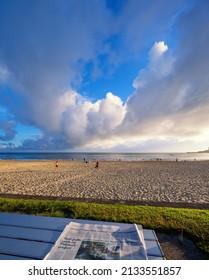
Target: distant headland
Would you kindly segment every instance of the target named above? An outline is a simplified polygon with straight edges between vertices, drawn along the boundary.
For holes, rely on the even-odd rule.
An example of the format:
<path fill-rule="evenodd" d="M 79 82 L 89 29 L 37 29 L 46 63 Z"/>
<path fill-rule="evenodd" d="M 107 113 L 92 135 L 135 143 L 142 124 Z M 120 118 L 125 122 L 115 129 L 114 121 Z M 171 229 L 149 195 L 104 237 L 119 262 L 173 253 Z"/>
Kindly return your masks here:
<path fill-rule="evenodd" d="M 198 153 L 209 153 L 209 148 L 207 150 L 201 151 L 196 152 Z"/>

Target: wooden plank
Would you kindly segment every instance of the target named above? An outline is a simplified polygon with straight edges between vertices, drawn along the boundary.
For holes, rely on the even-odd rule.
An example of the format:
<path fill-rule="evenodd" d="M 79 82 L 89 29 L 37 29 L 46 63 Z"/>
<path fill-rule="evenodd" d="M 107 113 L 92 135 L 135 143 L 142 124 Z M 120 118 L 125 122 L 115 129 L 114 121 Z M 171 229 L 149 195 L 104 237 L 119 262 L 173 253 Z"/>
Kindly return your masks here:
<path fill-rule="evenodd" d="M 51 217 L 36 216 L 20 214 L 2 213 L 0 213 L 0 225 L 10 225 L 20 227 L 24 227 L 42 229 L 55 230 L 62 231 L 66 225 L 66 224 L 70 222 L 70 219 L 66 219 Z"/>
<path fill-rule="evenodd" d="M 27 240 L 44 242 L 51 243 L 55 243 L 61 233 L 60 231 L 55 231 L 36 229 L 26 228 L 22 227 L 4 226 L 0 225 L 0 237 L 5 237 L 9 238 L 22 239 Z"/>
<path fill-rule="evenodd" d="M 0 260 L 34 260 L 30 258 L 21 257 L 12 255 L 0 254 Z"/>
<path fill-rule="evenodd" d="M 156 256 L 163 257 L 163 254 L 160 247 L 158 242 L 156 241 L 149 240 L 145 240 L 146 249 L 148 257 L 149 256 Z"/>
<path fill-rule="evenodd" d="M 22 255 L 20 250 L 23 246 L 24 239 L 34 240 L 30 242 L 39 241 L 43 241 L 49 243 L 54 243 L 57 239 L 59 235 L 65 227 L 70 221 L 81 223 L 96 224 L 121 225 L 121 223 L 114 223 L 95 221 L 70 219 L 49 217 L 36 216 L 5 213 L 0 213 L 0 236 L 3 238 L 0 238 L 0 246 L 3 239 L 11 240 L 10 238 L 17 238 L 16 243 L 14 243 L 14 246 L 18 245 L 17 250 L 20 254 L 21 257 L 25 255 Z M 154 231 L 151 230 L 143 229 L 144 237 L 147 250 L 148 257 L 163 257 L 163 253 L 158 242 Z M 30 257 L 35 258 L 41 259 L 45 256 L 39 250 L 40 254 L 30 255 Z M 8 247 L 9 252 L 11 243 L 6 242 L 2 248 L 6 249 L 6 243 Z M 34 250 L 33 246 L 39 242 L 35 242 L 35 244 L 31 242 L 31 251 Z M 43 248 L 38 245 L 38 251 L 41 247 L 43 251 Z M 0 248 L 0 252 L 2 252 L 1 247 Z M 30 247 L 28 243 L 26 245 Z M 4 238 L 6 237 L 11 237 L 9 238 Z"/>
<path fill-rule="evenodd" d="M 148 260 L 165 260 L 165 258 L 164 257 L 154 256 L 149 256 L 148 254 Z"/>
<path fill-rule="evenodd" d="M 143 229 L 144 239 L 147 240 L 157 240 L 157 238 L 153 230 L 147 229 Z"/>
<path fill-rule="evenodd" d="M 49 243 L 31 241 L 14 239 L 6 238 L 0 238 L 0 254 L 5 254 L 31 258 L 36 259 L 43 259 L 45 256 L 50 250 L 53 245 Z"/>
<path fill-rule="evenodd" d="M 0 225 L 7 225 L 23 227 L 42 229 L 46 229 L 53 230 L 62 231 L 67 224 L 72 221 L 77 223 L 94 224 L 112 225 L 117 226 L 124 225 L 124 223 L 119 223 L 109 222 L 99 221 L 85 220 L 75 219 L 61 218 L 51 217 L 37 216 L 21 214 L 5 213 L 0 213 Z M 140 224 L 139 226 L 139 230 L 141 228 Z"/>

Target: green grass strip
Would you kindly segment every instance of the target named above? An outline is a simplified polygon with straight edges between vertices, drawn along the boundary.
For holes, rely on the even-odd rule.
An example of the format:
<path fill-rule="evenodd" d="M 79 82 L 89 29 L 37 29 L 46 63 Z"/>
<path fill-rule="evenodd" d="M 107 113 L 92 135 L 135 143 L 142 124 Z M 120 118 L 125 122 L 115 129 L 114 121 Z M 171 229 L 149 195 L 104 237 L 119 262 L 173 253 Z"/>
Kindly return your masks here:
<path fill-rule="evenodd" d="M 184 233 L 188 235 L 205 254 L 209 257 L 209 210 L 190 209 L 161 207 L 145 206 L 132 206 L 120 204 L 103 204 L 54 200 L 44 200 L 22 199 L 0 198 L 0 212 L 8 212 L 59 217 L 70 217 L 76 219 L 86 219 L 113 222 L 132 223 L 141 224 L 145 228 L 160 231 L 171 231 L 183 229 Z"/>

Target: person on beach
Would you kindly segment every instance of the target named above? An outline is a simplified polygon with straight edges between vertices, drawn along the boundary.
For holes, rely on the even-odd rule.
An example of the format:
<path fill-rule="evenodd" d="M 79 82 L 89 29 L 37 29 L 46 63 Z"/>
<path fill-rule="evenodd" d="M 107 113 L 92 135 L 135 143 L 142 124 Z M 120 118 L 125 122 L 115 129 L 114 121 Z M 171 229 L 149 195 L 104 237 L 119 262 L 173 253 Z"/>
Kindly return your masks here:
<path fill-rule="evenodd" d="M 99 161 L 97 161 L 96 164 L 95 168 L 97 168 L 98 170 L 99 165 Z"/>
<path fill-rule="evenodd" d="M 55 167 L 58 168 L 58 161 L 56 161 L 56 163 Z"/>

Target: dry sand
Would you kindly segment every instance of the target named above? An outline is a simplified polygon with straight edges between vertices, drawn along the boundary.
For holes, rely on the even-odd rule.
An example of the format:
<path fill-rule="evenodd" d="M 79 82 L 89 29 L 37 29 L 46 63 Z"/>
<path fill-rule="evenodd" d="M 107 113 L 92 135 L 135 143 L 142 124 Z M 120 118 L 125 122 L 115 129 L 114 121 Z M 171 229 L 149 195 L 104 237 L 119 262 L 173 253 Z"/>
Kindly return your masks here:
<path fill-rule="evenodd" d="M 20 161 L 0 160 L 0 195 L 16 195 L 39 196 L 94 200 L 111 201 L 149 202 L 158 203 L 200 204 L 205 205 L 209 205 L 209 161 L 179 162 L 168 162 L 164 161 L 156 162 L 152 161 L 148 162 L 100 162 L 98 170 L 95 168 L 96 162 L 87 163 L 70 161 L 60 161 L 58 169 L 55 166 L 56 161 Z"/>

